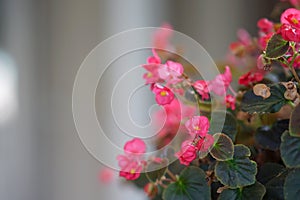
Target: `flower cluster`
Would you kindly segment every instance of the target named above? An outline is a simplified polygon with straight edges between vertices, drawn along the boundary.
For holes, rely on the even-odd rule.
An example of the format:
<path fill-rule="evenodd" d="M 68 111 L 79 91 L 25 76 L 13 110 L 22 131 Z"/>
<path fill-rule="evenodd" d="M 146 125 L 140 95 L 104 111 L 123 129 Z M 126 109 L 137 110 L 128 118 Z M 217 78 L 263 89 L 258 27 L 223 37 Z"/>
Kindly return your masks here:
<path fill-rule="evenodd" d="M 225 72 L 222 74 L 217 75 L 213 80 L 200 80 L 193 82 L 193 86 L 203 100 L 209 99 L 209 93 L 212 92 L 217 95 L 224 97 L 224 103 L 225 101 L 228 108 L 235 109 L 235 100 L 234 96 L 230 95 L 231 94 L 226 95 L 231 82 L 232 82 L 232 74 L 230 69 L 228 65 L 225 68 Z M 230 102 L 230 104 L 229 104 L 226 102 Z"/>
<path fill-rule="evenodd" d="M 231 194 L 239 194 L 242 199 L 249 197 L 249 191 L 256 192 L 252 199 L 263 199 L 265 194 L 272 196 L 272 191 L 265 186 L 275 183 L 275 187 L 282 187 L 284 180 L 284 189 L 278 192 L 279 196 L 291 195 L 294 175 L 300 177 L 300 160 L 292 152 L 300 152 L 296 144 L 300 143 L 299 123 L 300 99 L 299 89 L 300 81 L 300 9 L 300 0 L 281 0 L 286 1 L 297 8 L 286 8 L 279 17 L 280 21 L 272 21 L 266 18 L 259 19 L 257 23 L 258 33 L 255 39 L 244 29 L 237 30 L 237 42 L 230 43 L 229 52 L 223 72 L 208 80 L 199 79 L 198 75 L 191 74 L 190 66 L 175 55 L 163 51 L 166 47 L 170 47 L 169 40 L 172 34 L 172 28 L 166 24 L 154 34 L 152 54 L 142 66 L 147 72 L 143 75 L 146 86 L 150 88 L 159 109 L 152 114 L 153 124 L 160 128 L 150 149 L 158 150 L 154 156 L 145 158 L 146 148 L 145 142 L 137 138 L 127 141 L 124 146 L 124 154 L 117 157 L 120 169 L 119 176 L 123 177 L 128 180 L 137 180 L 142 172 L 146 174 L 145 178 L 144 191 L 150 198 L 161 197 L 166 200 L 177 198 L 190 199 L 206 195 L 205 200 L 213 193 L 213 199 L 225 199 L 232 198 Z M 267 181 L 263 175 L 265 171 L 270 171 L 273 178 Z M 170 158 L 179 160 L 168 167 Z M 173 191 L 181 191 L 183 187 L 186 192 L 179 195 Z M 100 179 L 104 181 L 108 179 L 103 172 Z M 272 172 L 273 164 L 280 172 Z M 226 105 L 227 109 L 221 110 L 219 105 Z M 178 173 L 178 169 L 182 169 L 182 164 L 186 168 Z M 231 84 L 234 80 L 239 84 Z M 151 167 L 155 167 L 155 171 L 151 171 Z M 258 169 L 261 173 L 257 176 Z M 221 132 L 217 129 L 221 126 Z M 252 149 L 255 154 L 251 155 Z M 167 146 L 166 150 L 161 148 Z"/>
<path fill-rule="evenodd" d="M 208 135 L 208 131 L 210 124 L 210 123 L 207 117 L 203 116 L 195 116 L 185 122 L 185 127 L 186 127 L 190 135 L 194 137 L 194 139 L 192 140 L 187 140 L 182 143 L 180 152 L 177 152 L 176 155 L 178 158 L 181 164 L 185 165 L 189 165 L 197 156 L 197 151 L 203 152 L 207 152 L 212 145 L 213 145 L 214 141 L 213 137 L 209 134 Z"/>
<path fill-rule="evenodd" d="M 146 145 L 141 139 L 135 138 L 125 143 L 124 148 L 124 155 L 119 155 L 117 158 L 119 166 L 121 169 L 119 174 L 120 176 L 125 178 L 128 180 L 134 180 L 138 178 L 146 162 L 143 158 L 143 155 L 146 151 Z"/>

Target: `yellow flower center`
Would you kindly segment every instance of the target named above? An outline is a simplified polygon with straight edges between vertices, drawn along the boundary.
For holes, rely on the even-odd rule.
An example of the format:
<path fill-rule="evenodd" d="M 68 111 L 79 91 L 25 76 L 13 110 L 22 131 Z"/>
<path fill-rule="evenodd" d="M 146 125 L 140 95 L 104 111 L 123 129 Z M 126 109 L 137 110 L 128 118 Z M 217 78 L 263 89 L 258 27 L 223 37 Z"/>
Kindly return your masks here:
<path fill-rule="evenodd" d="M 167 92 L 165 91 L 161 91 L 160 94 L 162 96 L 166 96 L 167 94 Z"/>
<path fill-rule="evenodd" d="M 300 22 L 295 18 L 293 18 L 292 21 L 294 24 L 298 24 Z"/>
<path fill-rule="evenodd" d="M 194 126 L 194 130 L 197 130 L 198 131 L 202 129 L 198 126 Z"/>
<path fill-rule="evenodd" d="M 131 169 L 130 172 L 130 174 L 134 174 L 136 172 L 135 169 Z"/>
<path fill-rule="evenodd" d="M 148 78 L 152 77 L 154 75 L 150 72 L 148 72 L 147 75 Z"/>

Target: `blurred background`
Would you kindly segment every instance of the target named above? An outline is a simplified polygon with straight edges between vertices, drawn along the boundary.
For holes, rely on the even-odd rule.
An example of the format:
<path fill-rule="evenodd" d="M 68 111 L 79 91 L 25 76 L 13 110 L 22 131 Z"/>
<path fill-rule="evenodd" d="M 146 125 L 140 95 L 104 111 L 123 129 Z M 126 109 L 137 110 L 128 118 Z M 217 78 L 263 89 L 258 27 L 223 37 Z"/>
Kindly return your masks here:
<path fill-rule="evenodd" d="M 116 0 L 0 0 L 0 200 L 77 200 L 86 199 L 90 200 L 109 199 L 147 199 L 142 191 L 115 178 L 110 184 L 100 183 L 98 175 L 100 170 L 103 166 L 89 154 L 79 140 L 72 117 L 72 90 L 75 77 L 80 65 L 89 52 L 99 43 L 112 35 L 128 29 L 149 26 L 157 27 L 166 22 L 170 23 L 176 30 L 188 35 L 200 43 L 216 61 L 222 59 L 226 53 L 231 42 L 236 40 L 236 31 L 240 28 L 246 28 L 252 35 L 256 34 L 256 21 L 262 17 L 268 17 L 276 0 L 254 0 L 250 1 L 242 0 L 192 0 L 188 1 L 172 0 L 130 0 L 126 1 Z"/>

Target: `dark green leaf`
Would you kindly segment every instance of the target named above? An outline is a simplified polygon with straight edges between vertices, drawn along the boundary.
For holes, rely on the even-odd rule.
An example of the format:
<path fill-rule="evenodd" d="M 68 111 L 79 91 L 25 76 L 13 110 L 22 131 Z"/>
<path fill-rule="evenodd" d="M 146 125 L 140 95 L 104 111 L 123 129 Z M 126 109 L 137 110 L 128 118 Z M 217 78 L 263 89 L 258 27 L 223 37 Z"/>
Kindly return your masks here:
<path fill-rule="evenodd" d="M 284 131 L 289 129 L 288 128 L 289 120 L 281 120 L 274 123 L 272 127 L 267 126 L 263 126 L 257 129 L 255 136 L 255 139 L 256 141 L 262 148 L 272 150 L 274 151 L 279 149 L 281 141 L 281 136 Z"/>
<path fill-rule="evenodd" d="M 284 171 L 280 173 L 276 176 L 270 180 L 265 184 L 266 190 L 266 194 L 264 198 L 264 199 L 269 200 L 280 200 L 284 199 L 283 188 L 284 182 L 287 175 L 287 170 L 284 170 Z"/>
<path fill-rule="evenodd" d="M 259 169 L 257 176 L 257 181 L 262 182 L 260 183 L 265 184 L 277 176 L 285 170 L 285 167 L 282 165 L 275 163 L 264 163 Z"/>
<path fill-rule="evenodd" d="M 219 200 L 261 200 L 266 192 L 265 186 L 258 182 L 255 182 L 255 184 L 248 186 L 240 188 L 234 189 L 226 189 L 223 191 L 222 192 L 219 197 Z"/>
<path fill-rule="evenodd" d="M 250 149 L 243 145 L 235 145 L 234 148 L 234 155 L 232 160 L 224 161 L 218 161 L 215 167 L 215 174 L 219 181 L 223 184 L 231 188 L 235 188 L 240 187 L 251 185 L 255 183 L 255 176 L 257 172 L 256 164 L 255 162 L 250 160 L 249 158 L 250 154 Z"/>
<path fill-rule="evenodd" d="M 184 170 L 183 170 L 178 179 L 175 183 L 172 183 L 164 190 L 163 195 L 163 199 L 166 200 L 196 200 L 194 199 L 201 200 L 209 200 L 210 198 L 210 188 L 207 183 L 205 177 L 206 176 L 204 172 L 204 171 L 197 167 L 189 167 Z"/>
<path fill-rule="evenodd" d="M 290 172 L 286 178 L 284 185 L 284 193 L 285 199 L 290 200 L 294 200 L 299 199 L 300 195 L 300 170 L 299 168 L 291 171 Z"/>
<path fill-rule="evenodd" d="M 237 122 L 235 117 L 229 112 L 220 111 L 216 111 L 212 113 L 211 125 L 209 133 L 210 132 L 211 134 L 218 133 L 223 133 L 230 137 L 233 142 L 235 141 L 235 139 L 237 132 Z M 225 117 L 225 121 L 224 119 Z"/>
<path fill-rule="evenodd" d="M 282 141 L 280 146 L 281 156 L 284 163 L 287 167 L 300 167 L 300 138 L 298 137 L 296 137 L 290 136 L 288 131 L 284 132 L 281 138 Z"/>
<path fill-rule="evenodd" d="M 220 161 L 224 161 L 229 160 L 233 158 L 234 150 L 234 145 L 231 139 L 226 135 L 222 133 L 217 133 L 213 135 L 215 142 L 213 147 L 210 152 L 211 156 L 217 160 Z"/>
<path fill-rule="evenodd" d="M 255 95 L 252 90 L 246 92 L 243 97 L 241 104 L 241 109 L 246 112 L 251 113 L 274 113 L 279 111 L 283 105 L 287 104 L 288 101 L 284 98 L 284 93 L 287 89 L 281 84 L 278 84 L 274 85 L 268 85 L 268 87 L 270 87 L 271 96 L 265 99 L 263 97 Z"/>
<path fill-rule="evenodd" d="M 273 59 L 275 59 L 281 57 L 288 51 L 289 47 L 289 42 L 283 39 L 281 35 L 279 34 L 274 34 L 270 39 L 268 42 L 266 49 L 266 53 L 265 54 L 266 58 Z"/>
<path fill-rule="evenodd" d="M 300 104 L 298 104 L 293 111 L 291 115 L 290 124 L 289 126 L 290 130 L 290 135 L 297 137 L 300 137 L 300 113 L 299 115 L 300 111 Z"/>

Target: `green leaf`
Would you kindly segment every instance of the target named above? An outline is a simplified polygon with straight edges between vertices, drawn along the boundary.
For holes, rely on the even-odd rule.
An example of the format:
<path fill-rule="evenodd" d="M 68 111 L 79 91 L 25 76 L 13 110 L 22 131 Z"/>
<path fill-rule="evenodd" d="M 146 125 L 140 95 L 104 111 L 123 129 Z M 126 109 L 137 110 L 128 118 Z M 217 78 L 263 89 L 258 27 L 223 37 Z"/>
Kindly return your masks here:
<path fill-rule="evenodd" d="M 164 175 L 165 175 L 167 168 L 168 164 L 168 160 L 166 159 L 162 159 L 161 162 L 153 161 L 148 162 L 146 169 L 146 175 L 149 180 L 153 182 L 154 182 L 158 179 L 159 179 Z"/>
<path fill-rule="evenodd" d="M 215 170 L 215 174 L 218 180 L 223 184 L 229 187 L 230 188 L 234 188 L 246 186 L 251 185 L 255 183 L 255 176 L 257 172 L 257 166 L 255 162 L 250 160 L 249 158 L 250 154 L 250 149 L 243 145 L 235 145 L 234 148 L 234 154 L 233 159 L 226 161 L 219 161 L 216 163 Z"/>
<path fill-rule="evenodd" d="M 282 165 L 275 163 L 264 163 L 259 169 L 257 176 L 257 181 L 258 181 L 263 184 L 265 184 L 271 180 L 276 177 L 281 173 L 284 171 L 285 171 L 285 167 Z"/>
<path fill-rule="evenodd" d="M 276 199 L 281 200 L 279 199 L 284 199 L 283 187 L 285 179 L 287 175 L 287 170 L 284 170 L 284 171 L 280 173 L 270 180 L 265 184 L 266 190 L 266 194 L 264 198 L 265 199 Z"/>
<path fill-rule="evenodd" d="M 289 120 L 282 120 L 275 122 L 272 127 L 268 126 L 263 126 L 257 129 L 255 136 L 255 139 L 258 144 L 264 149 L 274 150 L 272 151 L 274 151 L 279 149 L 281 141 L 281 136 L 284 131 L 288 130 L 288 128 Z"/>
<path fill-rule="evenodd" d="M 284 185 L 284 193 L 285 199 L 290 200 L 294 200 L 299 199 L 300 193 L 300 168 L 298 168 L 291 171 L 286 178 Z"/>
<path fill-rule="evenodd" d="M 299 115 L 300 111 L 300 104 L 298 104 L 293 111 L 291 115 L 289 127 L 290 133 L 291 136 L 300 137 L 300 113 Z"/>
<path fill-rule="evenodd" d="M 217 133 L 223 133 L 230 137 L 233 142 L 235 141 L 235 139 L 237 132 L 237 122 L 235 117 L 229 112 L 220 111 L 216 111 L 212 113 L 212 117 L 210 131 L 208 131 L 212 134 Z M 225 116 L 225 121 L 224 119 Z"/>
<path fill-rule="evenodd" d="M 163 195 L 163 199 L 166 200 L 195 200 L 193 199 L 202 200 L 209 200 L 210 198 L 210 188 L 207 183 L 206 180 L 204 171 L 197 167 L 189 167 L 184 170 L 183 170 L 178 179 L 175 183 L 172 183 L 164 190 Z"/>
<path fill-rule="evenodd" d="M 282 142 L 280 146 L 280 150 L 282 159 L 284 163 L 287 167 L 300 167 L 300 138 L 298 137 L 294 137 L 290 136 L 288 131 L 285 131 L 282 136 L 281 138 Z"/>
<path fill-rule="evenodd" d="M 274 34 L 270 39 L 268 43 L 266 48 L 265 57 L 271 59 L 276 59 L 283 56 L 288 51 L 289 47 L 289 42 L 283 39 L 281 35 L 279 34 Z"/>
<path fill-rule="evenodd" d="M 226 189 L 223 191 L 222 192 L 219 197 L 219 200 L 261 200 L 266 192 L 265 186 L 258 182 L 255 182 L 255 184 L 248 186 L 240 188 L 234 189 Z"/>
<path fill-rule="evenodd" d="M 217 160 L 220 161 L 224 161 L 229 160 L 233 158 L 234 150 L 234 145 L 231 139 L 226 135 L 222 133 L 217 133 L 213 135 L 214 139 L 215 142 L 213 147 L 210 152 L 211 156 Z"/>
<path fill-rule="evenodd" d="M 245 93 L 242 99 L 241 106 L 242 111 L 250 113 L 274 113 L 279 111 L 283 105 L 287 104 L 288 102 L 284 97 L 284 93 L 287 89 L 281 84 L 277 84 L 275 85 L 268 85 L 269 89 L 270 87 L 271 96 L 265 99 L 263 97 L 255 95 L 253 91 L 254 90 L 250 90 Z"/>

